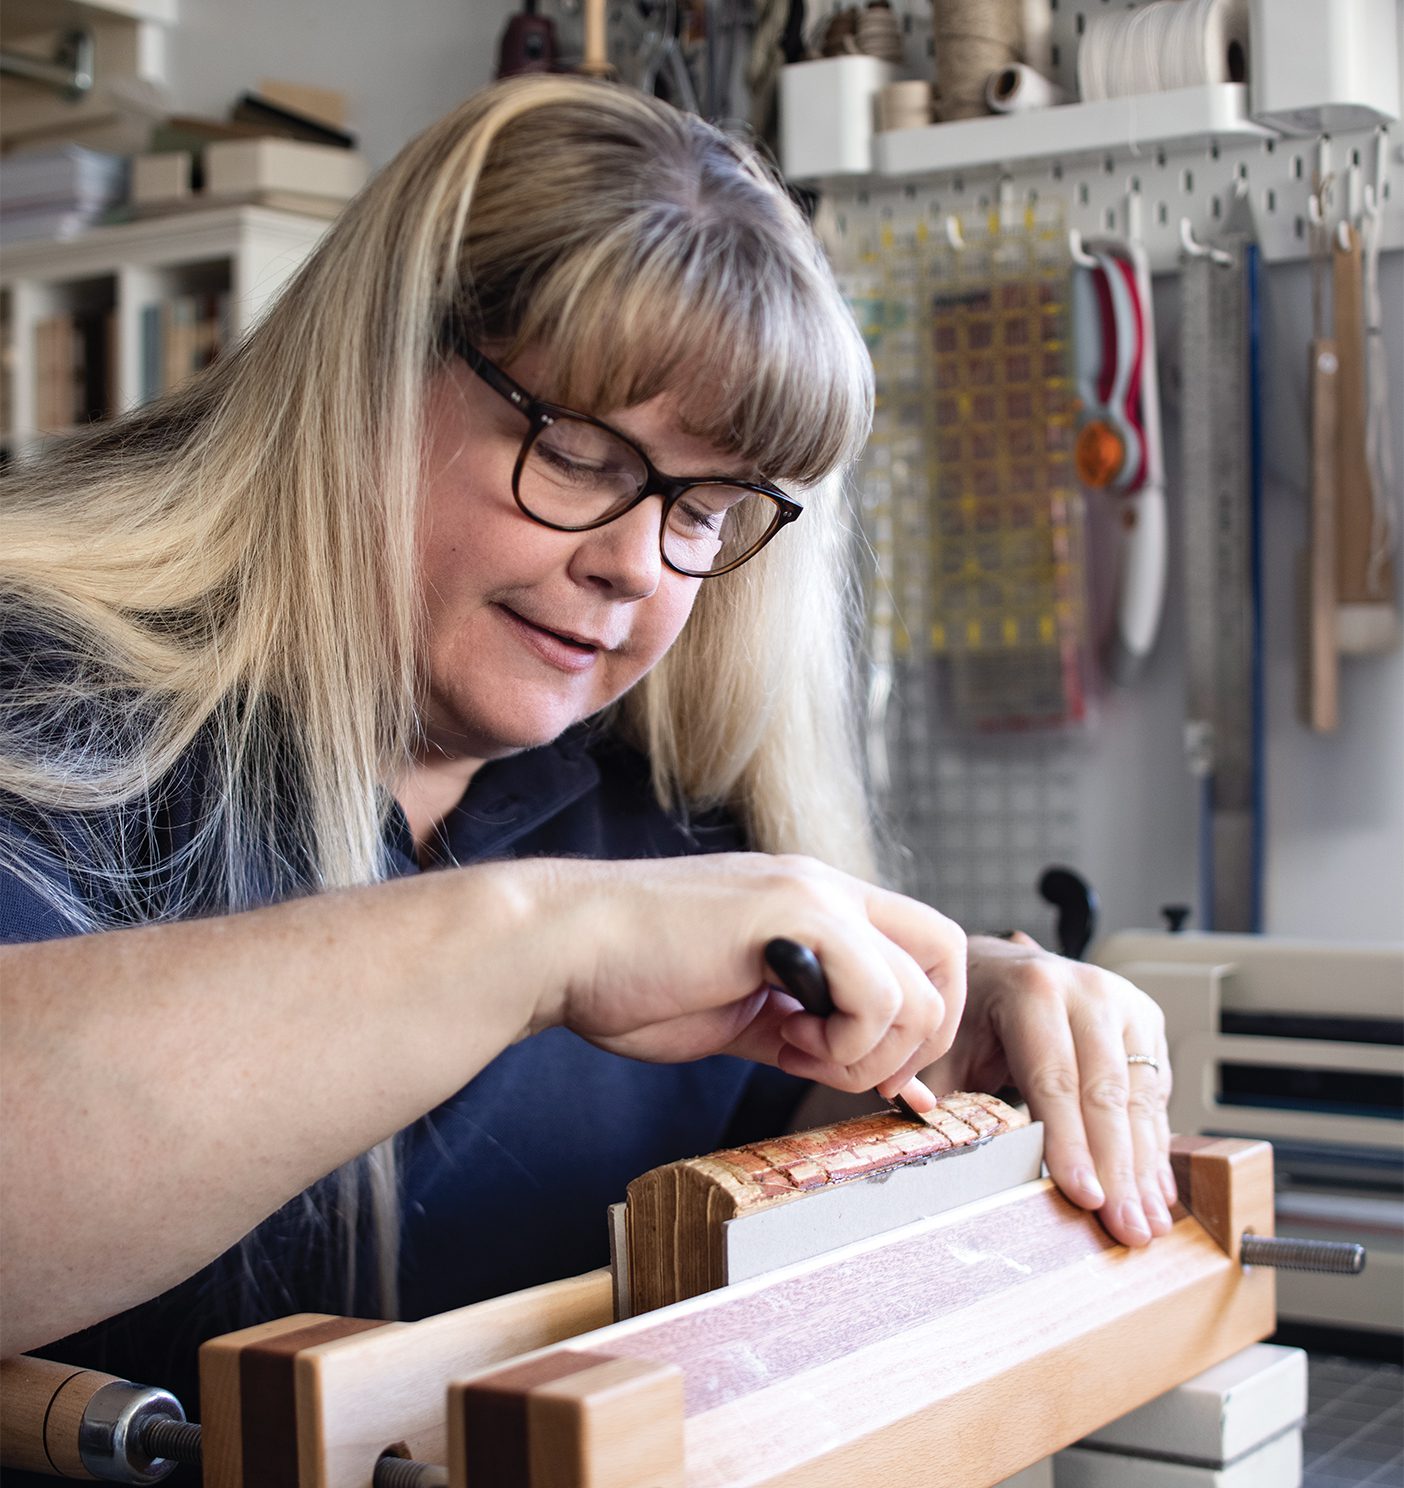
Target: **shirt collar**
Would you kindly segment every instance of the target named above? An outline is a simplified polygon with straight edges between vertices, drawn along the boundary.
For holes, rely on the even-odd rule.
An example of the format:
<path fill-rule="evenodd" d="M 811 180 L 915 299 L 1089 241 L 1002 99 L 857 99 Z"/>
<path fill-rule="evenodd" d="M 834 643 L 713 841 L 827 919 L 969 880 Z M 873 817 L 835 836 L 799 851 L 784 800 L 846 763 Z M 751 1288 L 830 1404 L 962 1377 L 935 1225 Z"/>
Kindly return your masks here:
<path fill-rule="evenodd" d="M 554 742 L 486 763 L 474 774 L 462 798 L 440 824 L 432 845 L 434 858 L 444 866 L 463 865 L 509 854 L 512 845 L 584 796 L 599 782 L 599 768 L 590 750 L 590 734 L 586 724 L 574 726 Z M 398 803 L 392 801 L 385 837 L 391 868 L 396 875 L 420 872 L 409 823 Z"/>

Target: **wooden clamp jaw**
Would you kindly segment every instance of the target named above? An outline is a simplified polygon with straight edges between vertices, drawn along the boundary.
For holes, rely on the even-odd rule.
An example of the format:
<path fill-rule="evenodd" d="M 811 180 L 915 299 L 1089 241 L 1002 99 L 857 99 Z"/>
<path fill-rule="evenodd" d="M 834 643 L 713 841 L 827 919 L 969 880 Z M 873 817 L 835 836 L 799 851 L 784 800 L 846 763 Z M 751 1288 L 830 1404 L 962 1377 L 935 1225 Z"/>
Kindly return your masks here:
<path fill-rule="evenodd" d="M 413 1323 L 375 1323 L 301 1315 L 211 1340 L 200 1351 L 205 1488 L 370 1488 L 376 1460 L 389 1450 L 427 1462 L 445 1463 L 448 1451 L 444 1398 L 450 1378 L 602 1327 L 612 1320 L 609 1271 L 603 1270 L 472 1305 Z M 350 1324 L 338 1337 L 332 1330 L 318 1336 L 304 1330 L 333 1323 Z"/>

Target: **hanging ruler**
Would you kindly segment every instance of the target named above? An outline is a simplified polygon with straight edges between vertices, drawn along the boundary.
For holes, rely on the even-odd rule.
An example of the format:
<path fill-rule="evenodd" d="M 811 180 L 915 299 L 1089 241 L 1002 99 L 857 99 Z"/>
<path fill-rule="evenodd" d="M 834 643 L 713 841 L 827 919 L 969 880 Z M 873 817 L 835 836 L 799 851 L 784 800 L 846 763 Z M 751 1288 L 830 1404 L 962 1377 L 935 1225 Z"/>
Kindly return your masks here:
<path fill-rule="evenodd" d="M 1260 670 L 1258 657 L 1255 446 L 1257 426 L 1256 299 L 1257 250 L 1250 221 L 1231 216 L 1214 254 L 1186 258 L 1182 270 L 1182 470 L 1187 642 L 1187 709 L 1185 741 L 1189 768 L 1204 784 L 1201 836 L 1201 920 L 1206 930 L 1257 931 L 1261 925 Z"/>

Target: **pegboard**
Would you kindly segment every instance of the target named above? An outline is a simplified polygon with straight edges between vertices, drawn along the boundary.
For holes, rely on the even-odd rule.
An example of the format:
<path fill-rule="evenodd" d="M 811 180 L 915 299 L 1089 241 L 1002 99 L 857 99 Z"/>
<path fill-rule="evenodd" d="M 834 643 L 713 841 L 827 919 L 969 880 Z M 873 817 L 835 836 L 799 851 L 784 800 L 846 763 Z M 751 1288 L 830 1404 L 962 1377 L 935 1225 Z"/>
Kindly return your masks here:
<path fill-rule="evenodd" d="M 1331 179 L 1323 214 L 1326 223 L 1360 219 L 1367 184 L 1377 184 L 1384 250 L 1404 248 L 1404 131 L 1397 125 L 1330 139 L 1224 133 L 1196 142 L 1137 143 L 1123 136 L 1094 153 L 1028 158 L 1014 165 L 972 166 L 911 176 L 837 178 L 824 183 L 818 226 L 847 290 L 860 294 L 862 274 L 875 272 L 884 239 L 931 241 L 951 218 L 980 230 L 992 214 L 1007 213 L 1017 227 L 1060 204 L 1067 225 L 1088 237 L 1132 232 L 1143 242 L 1156 272 L 1175 272 L 1182 261 L 1181 222 L 1201 242 L 1212 239 L 1241 194 L 1247 194 L 1266 261 L 1306 260 L 1314 249 L 1309 204 L 1317 179 Z M 1053 916 L 1034 891 L 1042 869 L 1055 862 L 1086 870 L 1118 842 L 1122 851 L 1138 851 L 1133 839 L 1084 821 L 1086 805 L 1104 792 L 1108 754 L 1098 737 L 1103 719 L 1093 714 L 1086 727 L 967 736 L 954 727 L 936 659 L 881 646 L 882 632 L 899 633 L 922 617 L 922 606 L 902 588 L 899 565 L 884 562 L 882 535 L 866 511 L 880 574 L 875 600 L 877 681 L 868 723 L 874 770 L 895 839 L 907 845 L 902 885 L 976 931 L 1018 925 L 1048 938 Z M 1053 8 L 1053 79 L 1075 96 L 1077 39 L 1084 21 L 1113 0 Z M 930 53 L 930 6 L 927 0 L 893 0 L 904 14 L 909 76 L 919 76 Z M 922 534 L 895 524 L 916 522 L 923 503 L 910 501 L 894 520 L 892 543 L 917 543 Z M 1176 882 L 1172 895 L 1193 901 L 1193 886 Z M 863 482 L 866 509 L 873 505 L 873 471 Z M 1113 700 L 1108 707 L 1122 721 L 1130 705 Z"/>
<path fill-rule="evenodd" d="M 1017 211 L 1052 196 L 1064 201 L 1070 227 L 1087 236 L 1131 232 L 1145 243 L 1154 272 L 1172 271 L 1180 261 L 1182 220 L 1198 242 L 1212 236 L 1240 193 L 1247 193 L 1264 258 L 1270 262 L 1309 258 L 1312 247 L 1309 204 L 1316 178 L 1328 179 L 1323 215 L 1327 224 L 1360 219 L 1367 185 L 1374 186 L 1382 215 L 1381 250 L 1404 250 L 1404 126 L 1397 122 L 1388 128 L 1343 134 L 1325 140 L 1296 136 L 1236 138 L 1229 134 L 1199 145 L 1108 140 L 1101 152 L 1066 158 L 1040 157 L 1012 165 L 975 166 L 912 177 L 837 178 L 824 183 L 824 193 L 834 211 L 833 227 L 847 210 L 873 208 L 892 219 L 922 216 L 933 222 L 1010 207 Z M 1136 9 L 1120 0 L 1074 5 L 1052 0 L 1052 78 L 1075 98 L 1077 45 L 1088 17 L 1110 9 Z M 917 0 L 897 0 L 903 19 L 907 75 L 921 76 L 932 56 L 930 5 Z"/>

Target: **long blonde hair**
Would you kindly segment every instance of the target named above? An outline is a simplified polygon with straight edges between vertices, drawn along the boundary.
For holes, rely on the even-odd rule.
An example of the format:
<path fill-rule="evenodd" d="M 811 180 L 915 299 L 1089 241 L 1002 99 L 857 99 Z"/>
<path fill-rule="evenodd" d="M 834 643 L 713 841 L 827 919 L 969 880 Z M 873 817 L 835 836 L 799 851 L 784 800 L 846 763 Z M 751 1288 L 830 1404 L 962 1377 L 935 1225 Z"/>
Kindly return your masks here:
<path fill-rule="evenodd" d="M 14 469 L 0 501 L 0 646 L 25 659 L 0 673 L 0 799 L 20 828 L 0 838 L 0 865 L 32 874 L 37 851 L 53 860 L 36 882 L 77 931 L 217 911 L 383 878 L 386 789 L 419 741 L 421 607 L 414 558 L 424 446 L 426 384 L 440 362 L 440 328 L 452 313 L 494 344 L 550 346 L 553 371 L 538 395 L 599 412 L 677 392 L 690 428 L 800 494 L 806 513 L 745 568 L 703 584 L 691 619 L 669 655 L 612 710 L 613 725 L 648 753 L 659 798 L 676 807 L 730 805 L 758 850 L 803 851 L 867 875 L 875 866 L 859 757 L 853 667 L 855 607 L 841 479 L 866 438 L 873 390 L 865 349 L 804 218 L 756 152 L 696 119 L 620 87 L 540 76 L 491 86 L 412 142 L 349 207 L 246 342 L 180 391 Z M 153 793 L 196 753 L 202 761 L 201 814 L 177 856 L 153 869 L 132 848 Z M 393 1148 L 385 1144 L 341 1176 L 353 1217 L 367 1173 L 379 1219 L 382 1298 L 394 1310 Z M 35 835 L 28 826 L 54 817 L 64 829 Z"/>

